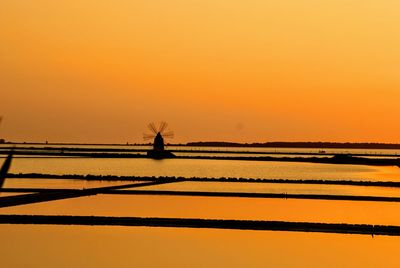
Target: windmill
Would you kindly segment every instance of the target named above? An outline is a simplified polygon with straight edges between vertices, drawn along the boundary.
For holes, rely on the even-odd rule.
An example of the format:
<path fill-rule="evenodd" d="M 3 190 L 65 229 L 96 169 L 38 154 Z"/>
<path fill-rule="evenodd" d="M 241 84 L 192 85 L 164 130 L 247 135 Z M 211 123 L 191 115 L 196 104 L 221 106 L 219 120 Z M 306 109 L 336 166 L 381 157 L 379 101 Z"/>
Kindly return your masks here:
<path fill-rule="evenodd" d="M 162 122 L 157 126 L 153 123 L 148 124 L 148 127 L 151 132 L 150 134 L 148 133 L 144 133 L 143 136 L 144 140 L 154 140 L 153 145 L 153 149 L 148 152 L 148 156 L 159 159 L 163 158 L 174 157 L 174 155 L 170 152 L 165 150 L 165 146 L 164 139 L 171 138 L 173 138 L 174 134 L 172 131 L 167 131 L 168 124 L 166 122 Z"/>

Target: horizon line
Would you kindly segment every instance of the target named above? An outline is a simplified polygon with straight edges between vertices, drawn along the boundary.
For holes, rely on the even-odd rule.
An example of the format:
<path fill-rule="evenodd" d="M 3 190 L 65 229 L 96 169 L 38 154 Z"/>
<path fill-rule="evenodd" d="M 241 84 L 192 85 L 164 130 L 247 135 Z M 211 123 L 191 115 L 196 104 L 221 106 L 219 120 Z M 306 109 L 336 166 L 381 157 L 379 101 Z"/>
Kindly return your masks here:
<path fill-rule="evenodd" d="M 321 145 L 325 144 L 326 145 L 379 145 L 400 146 L 400 143 L 390 142 L 354 142 L 346 141 L 348 142 L 328 141 L 277 141 L 255 142 L 242 142 L 220 141 L 189 141 L 191 142 L 173 143 L 166 143 L 166 145 L 171 146 L 202 146 L 206 145 L 211 146 L 229 146 L 229 145 L 238 147 L 239 146 L 248 146 L 279 145 L 290 144 L 295 145 L 295 144 L 299 145 L 303 144 L 316 145 L 320 144 Z M 115 143 L 107 143 L 85 142 L 50 142 L 46 141 L 42 142 L 34 141 L 4 141 L 4 143 L 0 143 L 0 145 L 18 145 L 22 144 L 33 145 L 92 145 L 131 146 L 141 146 L 152 145 L 152 142 L 144 143 L 137 142 Z"/>

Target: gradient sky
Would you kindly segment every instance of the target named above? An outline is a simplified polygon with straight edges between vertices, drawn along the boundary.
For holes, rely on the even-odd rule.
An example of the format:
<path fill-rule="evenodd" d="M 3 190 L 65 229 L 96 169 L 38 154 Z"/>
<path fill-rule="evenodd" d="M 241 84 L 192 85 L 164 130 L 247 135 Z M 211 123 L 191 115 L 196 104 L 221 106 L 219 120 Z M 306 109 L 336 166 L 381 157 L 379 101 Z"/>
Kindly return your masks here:
<path fill-rule="evenodd" d="M 0 136 L 13 141 L 83 142 L 110 143 L 143 142 L 142 135 L 148 122 L 166 120 L 175 132 L 174 142 L 217 140 L 244 142 L 284 141 L 393 142 L 400 143 L 400 39 L 400 2 L 396 0 L 339 0 L 331 1 L 309 0 L 168 0 L 131 1 L 81 0 L 56 1 L 50 0 L 13 0 L 0 2 L 0 115 L 4 116 L 0 131 Z"/>

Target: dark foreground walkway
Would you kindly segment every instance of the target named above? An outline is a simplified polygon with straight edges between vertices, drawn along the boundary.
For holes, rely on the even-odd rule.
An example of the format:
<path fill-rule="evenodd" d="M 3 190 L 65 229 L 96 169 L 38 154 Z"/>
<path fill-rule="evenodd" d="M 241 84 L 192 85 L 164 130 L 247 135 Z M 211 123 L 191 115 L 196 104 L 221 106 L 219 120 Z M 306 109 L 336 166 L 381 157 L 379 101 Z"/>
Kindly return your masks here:
<path fill-rule="evenodd" d="M 6 207 L 41 202 L 91 195 L 98 194 L 129 195 L 141 195 L 180 196 L 214 197 L 258 198 L 281 199 L 298 199 L 321 200 L 357 201 L 382 202 L 400 202 L 400 197 L 378 196 L 337 195 L 313 194 L 270 193 L 233 192 L 217 192 L 195 191 L 152 190 L 131 190 L 130 188 L 134 188 L 148 186 L 156 185 L 162 183 L 140 183 L 142 184 L 137 184 L 133 187 L 130 185 L 118 186 L 118 188 L 110 189 L 102 189 L 95 192 L 91 191 L 89 193 L 81 192 L 85 190 L 69 189 L 51 189 L 29 188 L 8 188 L 0 190 L 0 192 L 15 192 L 20 193 L 27 192 L 29 193 L 36 192 L 36 194 L 27 194 L 15 196 L 0 197 L 0 207 Z M 129 188 L 129 189 L 124 190 L 124 188 Z"/>
<path fill-rule="evenodd" d="M 343 224 L 321 223 L 295 222 L 273 221 L 258 221 L 240 220 L 198 219 L 166 218 L 151 218 L 129 217 L 114 217 L 92 216 L 65 216 L 19 215 L 0 215 L 0 224 L 25 224 L 68 225 L 112 226 L 136 226 L 159 227 L 190 228 L 236 229 L 237 230 L 253 230 L 276 231 L 309 232 L 352 234 L 377 235 L 400 236 L 400 226 L 389 226 L 361 224 Z"/>
<path fill-rule="evenodd" d="M 45 191 L 40 191 L 33 193 L 21 195 L 13 196 L 0 197 L 0 207 L 6 207 L 22 205 L 43 202 L 65 199 L 96 195 L 105 192 L 112 190 L 143 187 L 175 182 L 176 181 L 152 181 L 154 182 L 149 182 L 128 184 L 112 186 L 93 188 L 83 189 L 81 190 L 65 189 Z M 34 190 L 29 192 L 34 192 Z"/>

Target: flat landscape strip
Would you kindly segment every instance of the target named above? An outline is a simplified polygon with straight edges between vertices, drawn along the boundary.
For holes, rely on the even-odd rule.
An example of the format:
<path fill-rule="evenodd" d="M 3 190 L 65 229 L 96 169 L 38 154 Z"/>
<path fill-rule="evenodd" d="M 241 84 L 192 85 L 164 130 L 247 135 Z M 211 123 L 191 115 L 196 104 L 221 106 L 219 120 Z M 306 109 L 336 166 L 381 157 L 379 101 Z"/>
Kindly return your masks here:
<path fill-rule="evenodd" d="M 294 162 L 312 163 L 331 164 L 341 164 L 362 165 L 385 166 L 400 166 L 400 162 L 399 158 L 390 159 L 382 158 L 351 157 L 346 155 L 340 155 L 343 157 L 318 157 L 314 156 L 306 157 L 283 157 L 261 156 L 251 156 L 247 157 L 243 156 L 181 156 L 174 156 L 172 159 L 189 159 L 212 160 L 228 160 L 251 161 L 271 161 Z M 40 156 L 44 155 L 49 156 L 60 156 L 64 157 L 67 156 L 93 158 L 152 158 L 144 154 L 122 153 L 118 153 L 96 152 L 92 153 L 78 152 L 66 152 L 62 153 L 56 152 L 15 152 L 14 155 L 35 155 Z"/>
<path fill-rule="evenodd" d="M 146 153 L 150 149 L 140 148 L 102 148 L 68 147 L 52 147 L 48 146 L 33 148 L 35 147 L 25 147 L 19 146 L 14 149 L 19 154 L 29 153 L 36 154 L 40 154 L 38 153 L 47 154 L 62 155 L 66 153 L 82 152 L 87 153 Z M 307 147 L 293 148 L 294 149 L 309 149 L 314 151 L 303 152 L 299 151 L 298 152 L 290 151 L 276 151 L 271 149 L 270 151 L 238 150 L 228 150 L 220 148 L 212 150 L 208 149 L 170 149 L 169 151 L 173 153 L 188 153 L 227 154 L 236 154 L 259 155 L 304 155 L 327 156 L 338 154 L 334 152 L 317 152 L 316 149 L 322 147 L 311 148 Z M 370 153 L 367 152 L 363 153 L 352 153 L 351 156 L 365 156 L 388 157 L 398 157 L 400 156 L 397 152 L 389 153 Z M 4 147 L 0 146 L 0 155 L 8 153 L 10 147 Z M 331 148 L 334 149 L 344 149 L 342 148 Z"/>
<path fill-rule="evenodd" d="M 400 187 L 400 182 L 396 181 L 372 181 L 340 180 L 331 180 L 327 179 L 323 180 L 319 179 L 282 179 L 260 178 L 248 178 L 222 177 L 218 178 L 204 177 L 183 177 L 165 176 L 159 177 L 151 176 L 127 176 L 105 175 L 84 175 L 68 174 L 60 175 L 50 174 L 28 173 L 11 174 L 7 174 L 7 178 L 17 178 L 48 179 L 65 179 L 93 181 L 163 181 L 190 182 L 215 182 L 246 183 L 263 183 L 286 184 L 302 184 L 325 185 L 340 185 L 357 186 L 390 187 Z"/>
<path fill-rule="evenodd" d="M 8 171 L 10 168 L 12 160 L 13 154 L 13 152 L 10 152 L 7 157 L 5 161 L 2 165 L 0 169 L 0 189 L 1 189 L 7 176 Z"/>
<path fill-rule="evenodd" d="M 93 216 L 67 216 L 27 215 L 0 215 L 0 224 L 30 224 L 63 225 L 78 225 L 101 226 L 134 226 L 157 227 L 190 228 L 204 228 L 221 229 L 279 231 L 304 232 L 336 233 L 345 234 L 383 235 L 390 236 L 400 236 L 400 226 L 368 225 L 370 224 L 344 224 L 322 223 L 298 222 L 272 221 L 229 220 L 211 219 L 194 219 L 172 218 L 152 218 L 130 217 L 115 217 Z"/>
<path fill-rule="evenodd" d="M 272 193 L 260 193 L 238 192 L 216 192 L 194 191 L 180 191 L 158 190 L 123 190 L 110 189 L 106 190 L 97 191 L 97 194 L 133 195 L 151 195 L 174 196 L 187 196 L 210 197 L 223 197 L 246 198 L 289 199 L 327 200 L 350 201 L 390 202 L 400 202 L 400 197 L 370 196 L 340 195 L 305 194 Z M 27 188 L 7 188 L 0 190 L 0 192 L 16 192 L 20 193 L 27 192 L 35 192 L 44 194 L 49 193 L 49 194 L 54 193 L 61 197 L 60 192 L 64 193 L 68 196 L 80 195 L 82 190 L 74 189 L 49 189 Z M 2 201 L 9 199 L 13 200 L 19 197 L 24 200 L 30 196 L 28 195 L 21 195 L 19 196 L 13 196 L 0 198 L 0 207 L 7 205 L 2 205 Z M 138 187 L 156 185 L 158 184 L 152 184 L 150 185 L 142 185 Z M 57 200 L 56 198 L 51 200 Z"/>
<path fill-rule="evenodd" d="M 57 200 L 73 198 L 81 197 L 85 196 L 96 195 L 105 191 L 110 190 L 141 187 L 169 183 L 175 181 L 153 181 L 155 182 L 138 183 L 104 187 L 84 189 L 82 190 L 74 189 L 76 190 L 69 189 L 65 189 L 54 191 L 39 192 L 36 190 L 29 192 L 35 192 L 35 193 L 24 195 L 12 196 L 0 197 L 0 207 L 6 207 L 22 205 Z"/>

